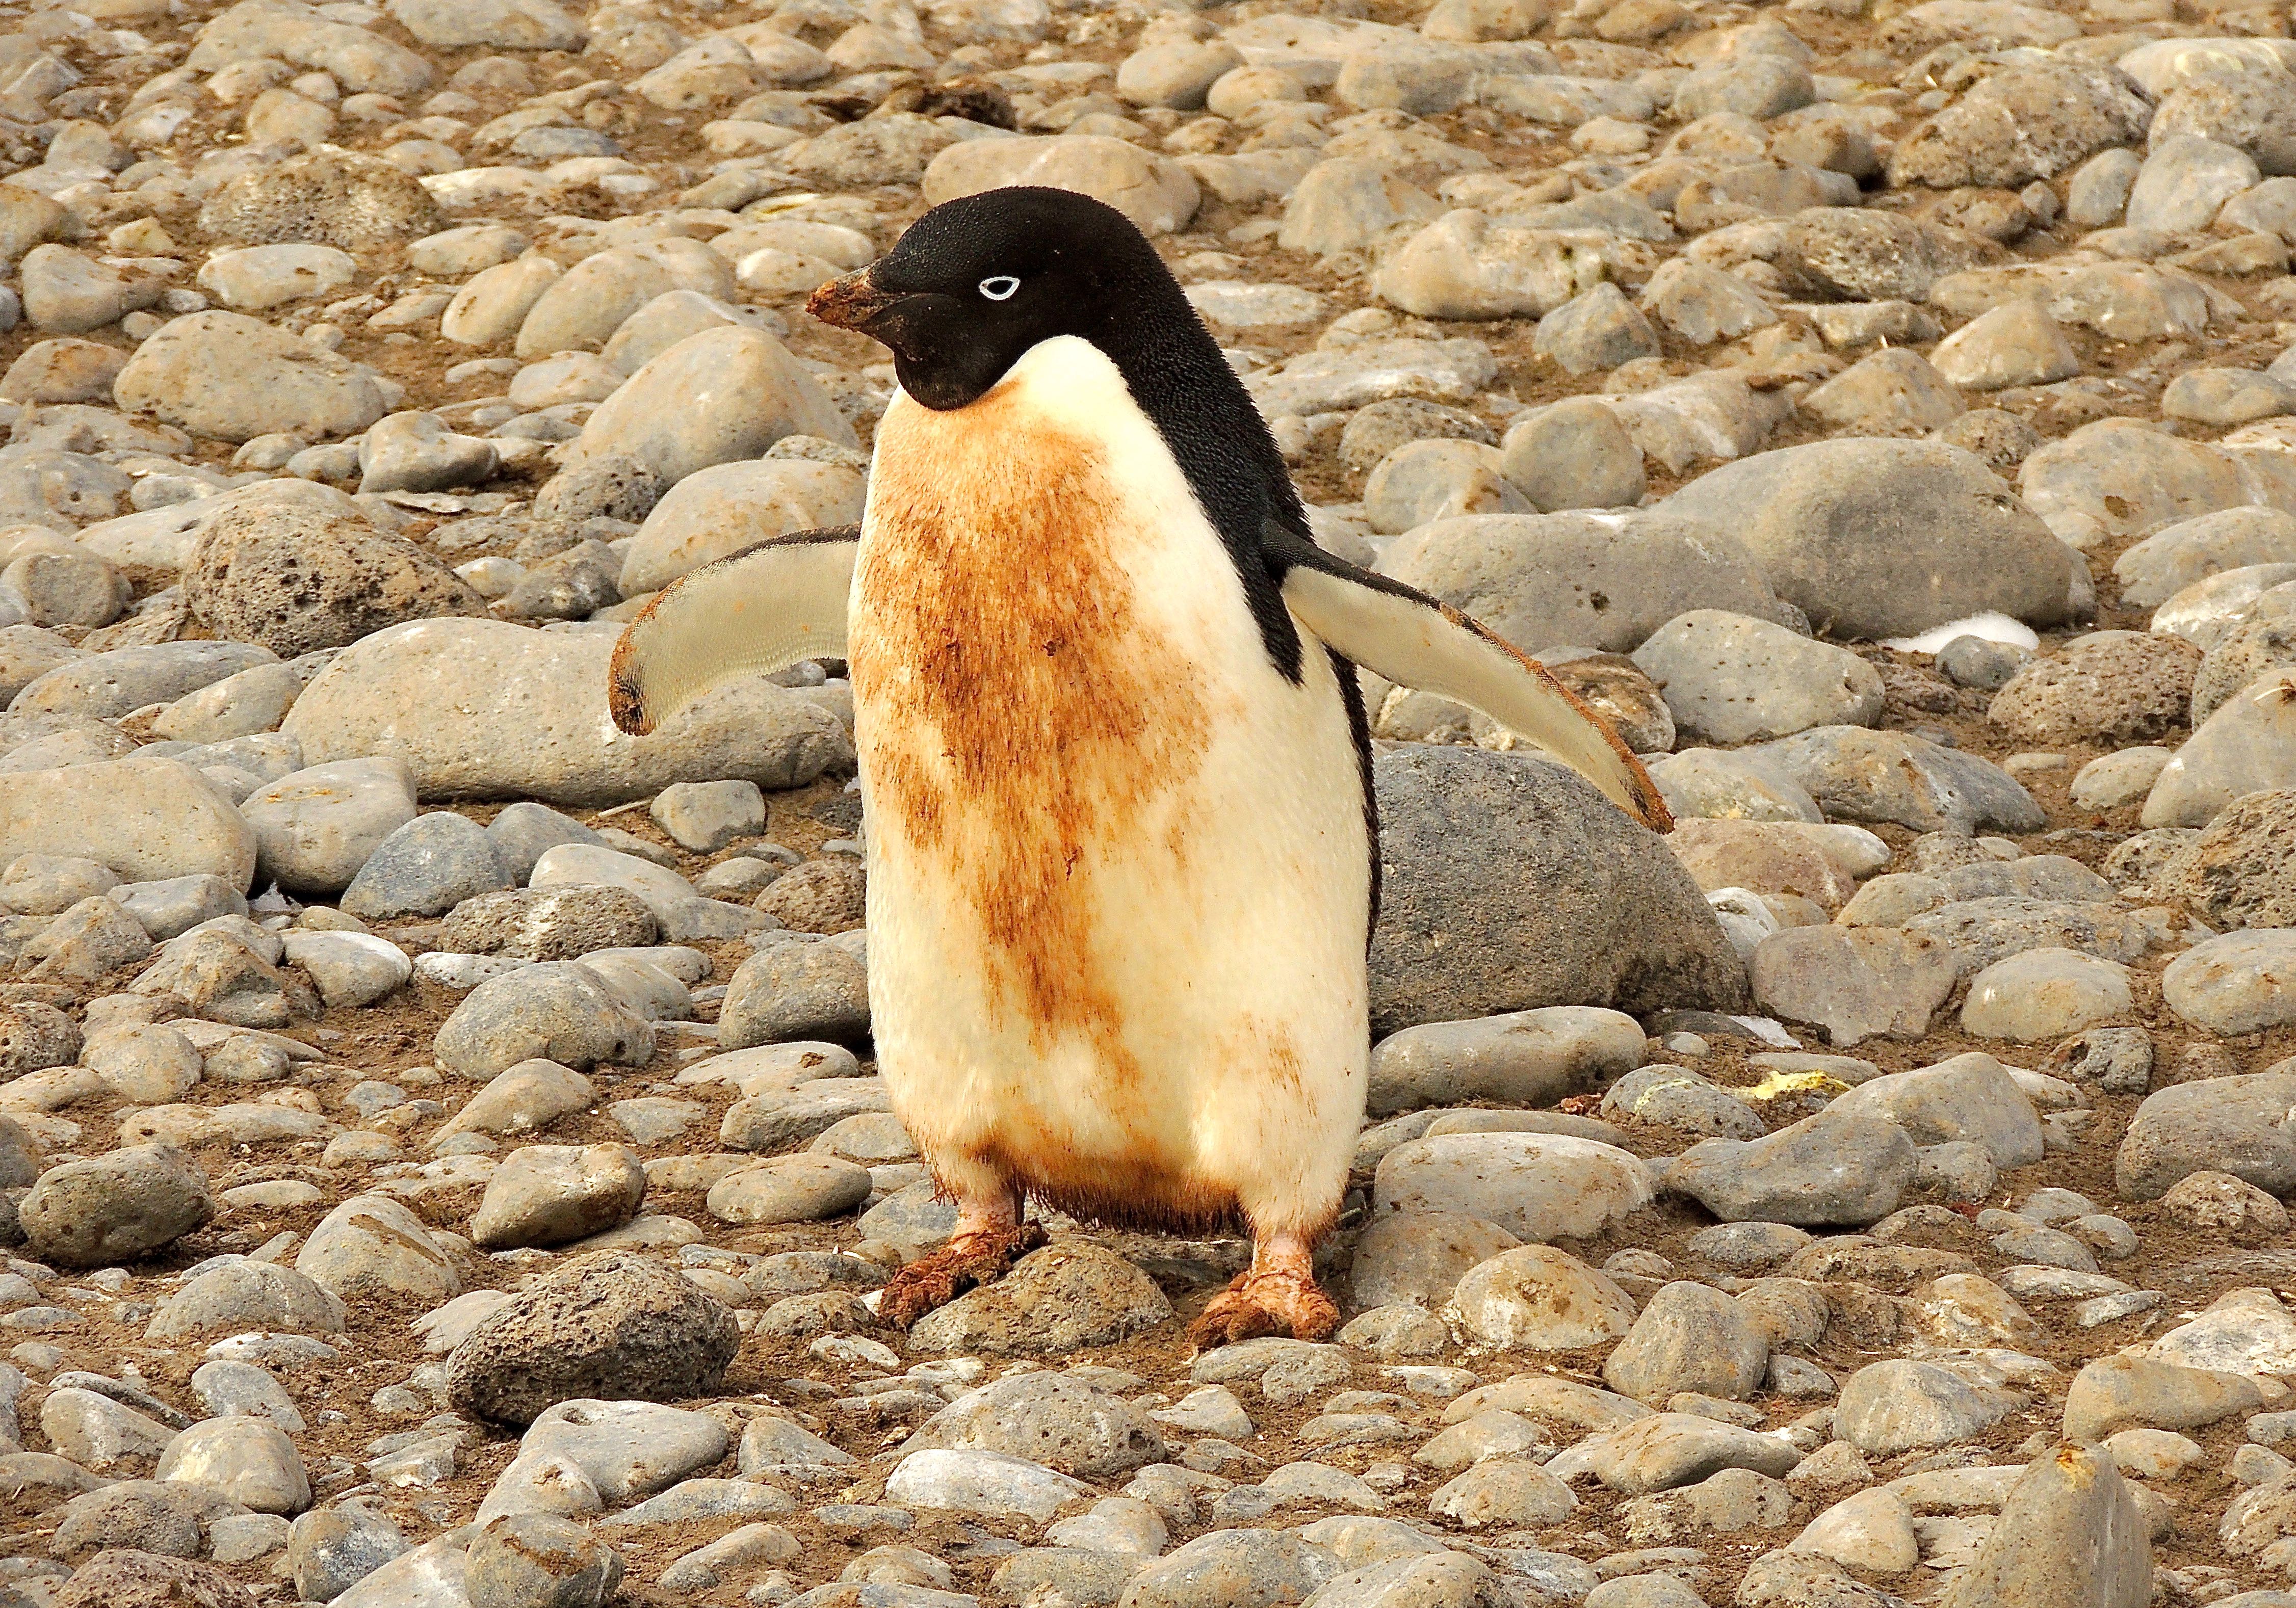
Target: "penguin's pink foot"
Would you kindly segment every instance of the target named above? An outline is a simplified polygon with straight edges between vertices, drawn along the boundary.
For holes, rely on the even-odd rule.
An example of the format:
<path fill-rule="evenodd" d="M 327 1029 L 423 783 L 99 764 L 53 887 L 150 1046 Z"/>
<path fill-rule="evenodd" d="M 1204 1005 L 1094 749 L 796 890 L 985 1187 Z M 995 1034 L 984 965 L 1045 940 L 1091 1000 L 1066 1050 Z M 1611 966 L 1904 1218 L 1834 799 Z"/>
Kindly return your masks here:
<path fill-rule="evenodd" d="M 963 1222 L 946 1245 L 898 1271 L 883 1288 L 879 1305 L 879 1317 L 904 1330 L 922 1317 L 972 1289 L 1004 1276 L 1021 1256 L 1047 1243 L 1046 1231 L 1037 1222 L 986 1225 L 969 1228 Z"/>
<path fill-rule="evenodd" d="M 1338 1309 L 1314 1280 L 1311 1243 L 1297 1236 L 1284 1235 L 1259 1243 L 1251 1267 L 1211 1301 L 1189 1329 L 1190 1342 L 1199 1351 L 1259 1336 L 1287 1334 L 1302 1341 L 1324 1341 L 1339 1326 Z"/>

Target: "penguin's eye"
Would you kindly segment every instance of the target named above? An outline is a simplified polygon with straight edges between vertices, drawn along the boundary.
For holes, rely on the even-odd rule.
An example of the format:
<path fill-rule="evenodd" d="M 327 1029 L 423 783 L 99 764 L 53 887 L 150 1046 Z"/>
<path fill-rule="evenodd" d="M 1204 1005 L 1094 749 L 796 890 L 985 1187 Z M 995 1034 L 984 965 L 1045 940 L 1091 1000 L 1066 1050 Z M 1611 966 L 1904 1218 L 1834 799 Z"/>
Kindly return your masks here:
<path fill-rule="evenodd" d="M 1001 275 L 989 277 L 980 282 L 977 288 L 981 295 L 991 301 L 1001 302 L 1010 299 L 1018 291 L 1021 281 L 1015 275 Z"/>

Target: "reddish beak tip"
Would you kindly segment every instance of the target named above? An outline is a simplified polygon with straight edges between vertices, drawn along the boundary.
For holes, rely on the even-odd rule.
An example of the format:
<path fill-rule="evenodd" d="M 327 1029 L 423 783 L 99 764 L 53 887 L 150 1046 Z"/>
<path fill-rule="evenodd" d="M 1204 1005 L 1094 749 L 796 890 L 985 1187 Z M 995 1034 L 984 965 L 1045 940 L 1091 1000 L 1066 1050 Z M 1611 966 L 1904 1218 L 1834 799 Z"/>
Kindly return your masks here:
<path fill-rule="evenodd" d="M 879 291 L 864 271 L 841 276 L 818 288 L 809 296 L 806 309 L 810 316 L 834 327 L 864 332 L 870 322 L 897 299 Z"/>

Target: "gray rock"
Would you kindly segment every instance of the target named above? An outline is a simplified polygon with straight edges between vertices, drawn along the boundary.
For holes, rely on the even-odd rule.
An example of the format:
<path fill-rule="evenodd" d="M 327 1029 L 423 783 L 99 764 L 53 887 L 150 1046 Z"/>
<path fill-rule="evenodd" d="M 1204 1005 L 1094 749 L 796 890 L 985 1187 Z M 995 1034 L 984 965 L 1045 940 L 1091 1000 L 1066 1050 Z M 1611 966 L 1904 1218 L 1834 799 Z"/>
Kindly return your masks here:
<path fill-rule="evenodd" d="M 694 853 L 712 853 L 740 838 L 761 834 L 766 828 L 767 810 L 762 793 L 754 783 L 743 781 L 676 783 L 659 794 L 650 808 L 651 817 L 680 846 Z"/>
<path fill-rule="evenodd" d="M 49 921 L 19 952 L 19 967 L 29 980 L 91 981 L 144 959 L 152 953 L 151 939 L 141 925 L 107 898 L 98 896 L 83 899 Z"/>
<path fill-rule="evenodd" d="M 2070 617 L 2077 560 L 1980 460 L 1958 448 L 1931 442 L 1852 439 L 1821 442 L 1761 454 L 1711 472 L 1666 500 L 1667 512 L 1736 537 L 1779 596 L 1802 609 L 1817 627 L 1851 636 L 1902 637 L 1993 609 L 2037 624 L 2054 624 Z M 1695 606 L 1723 607 L 1713 598 L 1699 598 Z"/>
<path fill-rule="evenodd" d="M 108 1548 L 126 1548 L 176 1558 L 198 1558 L 203 1550 L 200 1510 L 204 1506 L 218 1520 L 226 1511 L 212 1505 L 184 1500 L 182 1489 L 148 1481 L 125 1481 L 77 1497 L 64 1506 L 62 1522 L 55 1526 L 49 1550 L 56 1557 L 73 1561 Z"/>
<path fill-rule="evenodd" d="M 1869 726 L 1880 718 L 1883 700 L 1882 678 L 1871 666 L 1847 651 L 1811 641 L 1772 622 L 1710 610 L 1693 610 L 1668 622 L 1634 652 L 1635 662 L 1660 685 L 1678 730 L 1694 738 L 1734 744 L 1784 736 L 1817 726 Z"/>
<path fill-rule="evenodd" d="M 2204 826 L 2237 799 L 2254 792 L 2285 787 L 2296 781 L 2296 730 L 2279 718 L 2289 672 L 2269 669 L 2228 697 L 2224 698 L 2161 771 L 2145 801 L 2141 818 L 2144 826 Z"/>
<path fill-rule="evenodd" d="M 1655 356 L 1660 349 L 1656 333 L 1643 315 L 1615 285 L 1605 283 L 1581 292 L 1539 319 L 1532 349 L 1573 375 L 1612 368 L 1637 358 Z"/>
<path fill-rule="evenodd" d="M 152 1144 L 123 1148 L 95 1158 L 62 1163 L 45 1171 L 19 1204 L 18 1215 L 33 1256 L 71 1268 L 107 1267 L 137 1259 L 206 1225 L 217 1212 L 202 1175 L 188 1159 L 168 1145 Z"/>
<path fill-rule="evenodd" d="M 541 1057 L 582 1071 L 602 1062 L 638 1066 L 652 1056 L 655 1040 L 650 1023 L 630 1012 L 597 975 L 574 961 L 534 964 L 481 983 L 464 998 L 438 1031 L 432 1051 L 439 1065 L 466 1078 L 488 1078 L 521 1062 Z"/>
<path fill-rule="evenodd" d="M 1372 948 L 1372 1013 L 1375 1031 L 1555 1004 L 1598 1005 L 1635 1012 L 1664 1007 L 1743 1008 L 1743 970 L 1700 894 L 1671 854 L 1578 779 L 1541 760 L 1448 748 L 1399 751 L 1376 760 L 1385 896 Z M 1549 871 L 1539 856 L 1565 857 L 1576 869 L 1567 877 Z M 1603 878 L 1589 882 L 1587 868 L 1600 866 Z"/>
<path fill-rule="evenodd" d="M 630 738 L 613 730 L 605 708 L 614 636 L 601 631 L 536 631 L 497 620 L 436 619 L 394 627 L 364 638 L 344 652 L 299 697 L 283 726 L 315 765 L 360 755 L 388 754 L 406 762 L 422 797 L 517 797 L 569 805 L 596 805 L 649 796 L 675 781 L 742 777 L 775 790 L 800 784 L 830 768 L 851 764 L 851 738 L 835 717 L 794 693 L 760 681 L 712 694 L 652 735 Z M 453 709 L 454 718 L 406 722 L 398 713 L 407 707 Z"/>
<path fill-rule="evenodd" d="M 309 1334 L 340 1333 L 345 1325 L 345 1303 L 293 1268 L 247 1259 L 228 1263 L 197 1276 L 161 1304 L 145 1333 L 152 1340 L 189 1340 L 257 1330 Z"/>
<path fill-rule="evenodd" d="M 1731 1400 L 1749 1399 L 1766 1376 L 1770 1344 L 1728 1294 L 1692 1281 L 1674 1281 L 1664 1285 L 1650 1299 L 1627 1335 L 1604 1361 L 1603 1379 L 1615 1391 L 1648 1403 L 1663 1403 L 1685 1391 Z"/>
<path fill-rule="evenodd" d="M 2152 1095 L 2136 1109 L 2116 1154 L 2116 1183 L 2123 1197 L 2133 1200 L 2156 1200 L 2182 1179 L 2200 1171 L 2226 1172 L 2276 1194 L 2296 1190 L 2296 1143 L 2286 1136 L 2278 1119 L 2296 1095 L 2296 1072 L 2274 1069 L 2257 1073 L 2180 1084 Z"/>
<path fill-rule="evenodd" d="M 767 945 L 743 962 L 729 982 L 719 1016 L 719 1043 L 728 1049 L 796 1041 L 859 1042 L 867 1033 L 869 1019 L 865 964 L 857 949 L 839 942 L 783 942 Z"/>
<path fill-rule="evenodd" d="M 2046 308 L 2037 300 L 2020 299 L 1980 314 L 1941 342 L 1932 355 L 1937 371 L 1943 378 L 1964 390 L 1991 391 L 2014 387 L 2043 385 L 2070 378 L 2081 373 L 2079 358 Z"/>
<path fill-rule="evenodd" d="M 2040 1120 L 2030 1099 L 1998 1061 L 1981 1052 L 1957 1055 L 1932 1066 L 1872 1079 L 1837 1097 L 1831 1110 L 1883 1118 L 1896 1123 L 1919 1145 L 1969 1141 L 1984 1144 L 2000 1168 L 2015 1168 L 2038 1162 L 2045 1153 Z"/>
<path fill-rule="evenodd" d="M 1826 206 L 1804 209 L 1786 221 L 1776 265 L 1829 299 L 1924 301 L 1938 279 L 1983 260 L 1983 248 L 1965 235 L 1898 214 L 1855 207 Z"/>
<path fill-rule="evenodd" d="M 465 1579 L 472 1608 L 598 1608 L 617 1590 L 623 1574 L 622 1560 L 579 1522 L 548 1514 L 521 1514 L 498 1517 L 482 1530 L 471 1545 Z"/>
<path fill-rule="evenodd" d="M 411 1546 L 397 1524 L 385 1514 L 365 1504 L 354 1502 L 312 1510 L 298 1517 L 291 1529 L 285 1561 L 298 1596 L 308 1601 L 332 1602 L 362 1579 L 408 1551 Z"/>
<path fill-rule="evenodd" d="M 2171 234 L 2196 233 L 2205 229 L 2227 201 L 2257 185 L 2260 176 L 2255 160 L 2240 149 L 2193 135 L 2177 134 L 2153 142 L 2129 194 L 2125 217 L 2128 226 Z"/>
<path fill-rule="evenodd" d="M 1945 1002 L 1961 972 L 1956 955 L 1947 944 L 1923 934 L 1874 926 L 1792 927 L 1762 939 L 1753 954 L 1750 974 L 1756 999 L 1765 1011 L 1791 1021 L 1811 1022 L 1825 1029 L 1831 1044 L 1844 1048 L 1877 1035 L 1909 1040 L 1923 1036 L 1933 1013 Z"/>
<path fill-rule="evenodd" d="M 666 1267 L 632 1252 L 609 1251 L 584 1256 L 546 1274 L 481 1319 L 447 1360 L 448 1399 L 459 1409 L 495 1423 L 532 1424 L 554 1405 L 594 1397 L 619 1401 L 662 1401 L 714 1393 L 739 1346 L 740 1332 L 726 1309 Z M 717 1448 L 697 1464 L 714 1463 L 725 1448 L 721 1430 Z M 663 1478 L 643 1495 L 672 1481 Z"/>
<path fill-rule="evenodd" d="M 2150 1521 L 2117 1470 L 2112 1455 L 2102 1448 L 2068 1446 L 2054 1448 L 2034 1460 L 2010 1491 L 1999 1519 L 1969 1565 L 1958 1573 L 1945 1598 L 1948 1608 L 1978 1608 L 1980 1604 L 2031 1604 L 2036 1608 L 2144 1608 L 2153 1594 Z"/>
<path fill-rule="evenodd" d="M 909 1507 L 944 1510 L 1010 1519 L 1019 1517 L 1043 1523 L 1063 1504 L 1094 1494 L 1091 1486 L 1024 1458 L 988 1451 L 930 1449 L 912 1454 L 896 1469 L 885 1487 L 886 1499 Z"/>
<path fill-rule="evenodd" d="M 59 1608 L 141 1608 L 142 1604 L 193 1604 L 200 1608 L 251 1608 L 257 1600 L 223 1571 L 207 1563 L 122 1546 L 102 1552 L 84 1564 L 49 1599 Z M 44 1585 L 37 1577 L 28 1577 L 25 1583 L 38 1587 Z"/>
<path fill-rule="evenodd" d="M 1014 1374 L 967 1393 L 930 1418 L 899 1449 L 902 1456 L 930 1448 L 998 1452 L 1061 1467 L 1094 1481 L 1118 1478 L 1167 1456 L 1163 1438 L 1144 1412 L 1095 1385 L 1055 1373 Z"/>
<path fill-rule="evenodd" d="M 342 894 L 340 907 L 365 920 L 388 922 L 444 915 L 468 898 L 512 887 L 485 828 L 463 816 L 443 811 L 417 816 L 395 830 L 380 843 Z"/>
<path fill-rule="evenodd" d="M 1988 718 L 2004 726 L 2015 740 L 2038 748 L 2083 742 L 2118 746 L 2152 742 L 2184 723 L 2202 653 L 2191 643 L 2163 632 L 2098 631 L 2073 640 L 2061 653 L 2032 662 L 2000 691 L 1988 710 Z"/>
<path fill-rule="evenodd" d="M 1816 728 L 1764 745 L 1754 755 L 1782 771 L 1816 800 L 1830 821 L 1890 822 L 1915 831 L 1972 834 L 1989 830 L 2016 833 L 2039 832 L 2046 823 L 2044 814 L 2022 786 L 1998 767 L 1977 757 L 1905 733 L 1836 726 Z"/>
<path fill-rule="evenodd" d="M 765 1225 L 817 1221 L 849 1212 L 866 1201 L 873 1188 L 869 1170 L 836 1156 L 807 1154 L 775 1157 L 757 1166 L 727 1175 L 709 1187 L 707 1207 L 714 1218 L 727 1223 Z"/>
<path fill-rule="evenodd" d="M 152 703 L 170 701 L 257 664 L 273 660 L 268 650 L 247 643 L 183 642 L 126 647 L 85 656 L 59 666 L 28 684 L 10 704 L 17 714 L 53 711 L 109 721 Z"/>
<path fill-rule="evenodd" d="M 1540 512 L 1631 506 L 1639 504 L 1646 487 L 1642 453 L 1614 413 L 1594 398 L 1568 398 L 1530 414 L 1508 430 L 1502 457 L 1502 472 Z"/>
<path fill-rule="evenodd" d="M 1124 1596 L 1125 1608 L 1211 1608 L 1215 1603 L 1238 1608 L 1273 1608 L 1275 1604 L 1305 1600 L 1346 1568 L 1336 1553 L 1302 1539 L 1297 1532 L 1259 1528 L 1214 1530 L 1147 1564 L 1132 1579 Z"/>
<path fill-rule="evenodd" d="M 292 1441 L 281 1428 L 265 1419 L 234 1416 L 203 1421 L 177 1432 L 159 1458 L 155 1478 L 211 1486 L 242 1506 L 264 1513 L 292 1516 L 311 1505 L 309 1478 Z"/>
<path fill-rule="evenodd" d="M 720 1461 L 731 1439 L 724 1426 L 709 1415 L 657 1405 L 644 1399 L 564 1400 L 540 1414 L 528 1429 L 519 1448 L 522 1464 L 562 1457 L 587 1478 L 601 1497 L 619 1505 L 651 1496 Z M 701 1394 L 717 1391 L 715 1375 L 692 1388 Z"/>
<path fill-rule="evenodd" d="M 1890 157 L 1891 185 L 1948 189 L 1965 185 L 2013 188 L 2033 180 L 2054 177 L 2105 148 L 2139 144 L 2152 116 L 2144 98 L 2124 75 L 2110 66 L 2042 59 L 1980 78 L 1959 99 L 1899 144 Z M 2119 212 L 2117 203 L 2099 216 L 2077 217 L 2075 221 L 2095 226 Z M 2103 204 L 2091 199 L 2092 212 Z"/>
<path fill-rule="evenodd" d="M 1563 644 L 1629 653 L 1667 621 L 1693 608 L 1711 608 L 1789 623 L 1799 618 L 1782 604 L 1730 529 L 1640 513 L 1618 525 L 1578 513 L 1546 515 L 1477 515 L 1437 521 L 1394 542 L 1378 564 L 1379 570 L 1468 612 L 1528 652 Z"/>
<path fill-rule="evenodd" d="M 1154 1282 L 1130 1262 L 1086 1241 L 1063 1242 L 1024 1256 L 1005 1276 L 968 1292 L 916 1322 L 908 1332 L 910 1346 L 931 1354 L 1064 1355 L 1085 1346 L 1111 1344 L 1168 1319 L 1172 1308 Z"/>
<path fill-rule="evenodd" d="M 578 843 L 603 848 L 606 841 L 593 829 L 541 804 L 521 800 L 505 806 L 487 827 L 501 864 L 515 885 L 526 882 L 544 852 L 562 843 Z"/>
<path fill-rule="evenodd" d="M 462 1294 L 462 1284 L 452 1259 L 432 1237 L 426 1225 L 402 1203 L 388 1196 L 364 1194 L 342 1202 L 313 1229 L 295 1259 L 295 1270 L 346 1301 L 406 1300 L 435 1305 Z"/>
<path fill-rule="evenodd" d="M 1426 318 L 1475 319 L 1546 316 L 1604 281 L 1607 239 L 1585 234 L 1515 226 L 1469 209 L 1445 213 L 1390 249 L 1374 277 L 1372 287 L 1383 300 L 1405 312 Z M 1612 308 L 1633 311 L 1622 297 Z"/>
<path fill-rule="evenodd" d="M 1697 1484 L 1726 1469 L 1748 1469 L 1775 1478 L 1789 1473 L 1801 1457 L 1794 1447 L 1782 1439 L 1700 1415 L 1670 1412 L 1649 1415 L 1587 1439 L 1548 1464 L 1549 1472 L 1566 1480 L 1589 1473 L 1611 1489 L 1636 1496 Z"/>
<path fill-rule="evenodd" d="M 1562 1252 L 1542 1245 L 1527 1245 L 1501 1252 L 1471 1269 L 1459 1279 L 1447 1310 L 1467 1333 L 1489 1346 L 1533 1351 L 1580 1350 L 1606 1344 L 1627 1334 L 1634 1317 L 1633 1301 L 1611 1278 Z"/>
<path fill-rule="evenodd" d="M 1356 1307 L 1367 1310 L 1409 1301 L 1432 1309 L 1448 1301 L 1460 1277 L 1475 1266 L 1521 1243 L 1517 1236 L 1496 1224 L 1456 1212 L 1398 1212 L 1375 1218 L 1357 1242 L 1350 1275 Z"/>
<path fill-rule="evenodd" d="M 2140 607 L 2156 607 L 2179 592 L 2218 573 L 2253 565 L 2296 562 L 2296 514 L 2268 507 L 2234 507 L 2178 521 L 2131 546 L 2114 562 L 2113 573 L 2120 582 L 2124 602 Z"/>
<path fill-rule="evenodd" d="M 1726 1138 L 1708 1139 L 1685 1152 L 1666 1177 L 1668 1188 L 1691 1196 L 1726 1222 L 1767 1221 L 1808 1228 L 1866 1226 L 1892 1212 L 1914 1178 L 1917 1163 L 1913 1143 L 1892 1120 L 1830 1107 L 1765 1137 L 1749 1142 Z"/>
<path fill-rule="evenodd" d="M 175 319 L 140 345 L 115 382 L 114 394 L 122 409 L 148 413 L 194 434 L 237 443 L 279 431 L 305 436 L 338 437 L 358 433 L 390 411 L 382 387 L 373 371 L 246 315 L 209 310 Z"/>
<path fill-rule="evenodd" d="M 2021 1404 L 2011 1392 L 1976 1387 L 1945 1367 L 1921 1361 L 1890 1360 L 1862 1367 L 1844 1382 L 1834 1413 L 1835 1433 L 1863 1452 L 1889 1456 L 1910 1449 L 1949 1445 L 1972 1440 Z"/>
<path fill-rule="evenodd" d="M 1616 1012 L 1574 1007 L 1556 1007 L 1457 1021 L 1434 1022 L 1405 1030 L 1382 1041 L 1373 1051 L 1367 1109 L 1374 1114 L 1479 1101 L 1523 1107 L 1550 1105 L 1602 1079 L 1631 1070 L 1642 1056 L 1643 1033 L 1633 1019 Z"/>
<path fill-rule="evenodd" d="M 636 1152 L 624 1144 L 528 1145 L 512 1152 L 493 1173 L 470 1227 L 474 1243 L 491 1250 L 566 1244 L 619 1227 L 635 1216 L 647 1185 L 644 1168 Z"/>
<path fill-rule="evenodd" d="M 1423 1138 L 1396 1146 L 1379 1162 L 1374 1187 L 1374 1213 L 1456 1212 L 1491 1222 L 1529 1241 L 1595 1237 L 1652 1202 L 1656 1189 L 1647 1169 L 1630 1153 L 1598 1142 L 1562 1134 L 1475 1133 Z"/>
<path fill-rule="evenodd" d="M 308 767 L 250 795 L 239 808 L 258 841 L 257 874 L 292 894 L 333 896 L 346 890 L 382 843 L 415 817 L 414 800 L 406 767 L 395 760 L 375 757 Z"/>
<path fill-rule="evenodd" d="M 537 1059 L 518 1063 L 495 1077 L 440 1128 L 433 1144 L 459 1133 L 472 1132 L 507 1136 L 538 1131 L 562 1118 L 590 1108 L 599 1098 L 589 1079 L 551 1061 Z"/>
<path fill-rule="evenodd" d="M 1686 1069 L 1671 1065 L 1652 1065 L 1628 1073 L 1605 1093 L 1601 1109 L 1606 1117 L 1620 1122 L 1642 1121 L 1700 1133 L 1742 1139 L 1761 1138 L 1767 1130 L 1762 1120 L 1748 1103 Z"/>
<path fill-rule="evenodd" d="M 759 329 L 731 327 L 703 331 L 677 343 L 641 368 L 589 417 L 568 464 L 619 455 L 635 457 L 668 486 L 713 464 L 757 457 L 783 437 L 801 433 L 849 447 L 858 445 L 851 429 L 812 377 L 770 333 Z"/>

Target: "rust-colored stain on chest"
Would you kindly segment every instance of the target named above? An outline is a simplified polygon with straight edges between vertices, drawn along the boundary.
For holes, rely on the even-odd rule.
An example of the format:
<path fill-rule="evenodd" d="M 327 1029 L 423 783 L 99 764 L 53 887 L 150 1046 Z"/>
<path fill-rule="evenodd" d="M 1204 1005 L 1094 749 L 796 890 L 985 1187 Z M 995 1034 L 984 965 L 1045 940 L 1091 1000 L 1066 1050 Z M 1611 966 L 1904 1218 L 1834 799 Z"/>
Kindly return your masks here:
<path fill-rule="evenodd" d="M 873 810 L 943 868 L 981 923 L 996 1005 L 1019 1013 L 1041 1046 L 1066 1030 L 1095 1038 L 1112 1070 L 1131 1071 L 1117 1000 L 1096 960 L 1095 865 L 1123 856 L 1152 830 L 1148 813 L 1196 775 L 1208 743 L 1185 657 L 1140 610 L 1135 582 L 1119 560 L 1124 544 L 1139 541 L 1097 445 L 1025 406 L 1009 384 L 952 414 L 899 406 L 882 423 L 849 654 L 857 697 L 866 710 Z"/>

